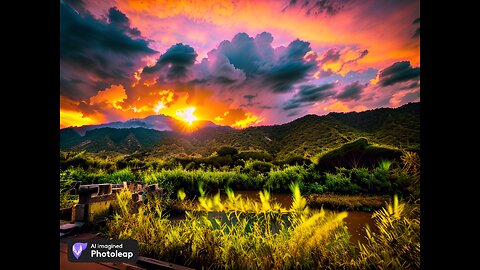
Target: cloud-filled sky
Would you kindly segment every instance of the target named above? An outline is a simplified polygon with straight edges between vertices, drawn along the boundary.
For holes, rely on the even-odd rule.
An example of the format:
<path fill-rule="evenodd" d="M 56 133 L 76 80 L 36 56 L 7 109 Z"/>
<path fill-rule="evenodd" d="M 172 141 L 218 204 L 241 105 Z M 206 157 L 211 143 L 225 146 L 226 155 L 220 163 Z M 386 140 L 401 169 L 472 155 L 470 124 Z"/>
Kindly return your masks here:
<path fill-rule="evenodd" d="M 344 0 L 258 0 L 254 1 L 228 0 L 197 1 L 127 0 L 60 0 L 60 127 L 105 123 L 162 114 L 181 119 L 187 114 L 194 119 L 208 120 L 218 124 L 241 128 L 257 125 L 283 124 L 307 114 L 323 115 L 332 112 L 361 111 L 381 107 L 394 107 L 420 100 L 420 0 L 366 0 L 362 1 Z"/>

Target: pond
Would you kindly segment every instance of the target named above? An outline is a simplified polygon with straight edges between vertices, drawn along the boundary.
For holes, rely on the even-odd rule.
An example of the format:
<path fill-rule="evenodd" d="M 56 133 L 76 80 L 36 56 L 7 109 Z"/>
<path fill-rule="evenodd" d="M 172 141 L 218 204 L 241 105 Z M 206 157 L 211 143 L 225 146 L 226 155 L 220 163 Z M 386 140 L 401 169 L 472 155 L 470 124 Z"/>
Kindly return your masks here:
<path fill-rule="evenodd" d="M 362 243 L 366 242 L 366 238 L 365 226 L 368 224 L 369 227 L 375 231 L 374 222 L 371 217 L 372 213 L 365 212 L 361 211 L 348 211 L 348 216 L 344 220 L 351 236 L 350 238 L 350 242 L 356 244 L 358 241 Z M 282 207 L 287 209 L 291 207 L 292 199 L 291 194 L 281 193 L 270 193 L 272 202 L 278 202 Z M 241 195 L 243 199 L 247 198 L 254 201 L 261 202 L 259 196 L 258 191 L 244 190 L 246 191 L 235 191 L 235 195 Z M 210 217 L 222 218 L 223 214 L 221 213 L 210 213 Z M 175 220 L 186 218 L 184 215 L 170 217 Z M 227 196 L 223 193 L 221 193 L 221 199 L 226 201 Z"/>

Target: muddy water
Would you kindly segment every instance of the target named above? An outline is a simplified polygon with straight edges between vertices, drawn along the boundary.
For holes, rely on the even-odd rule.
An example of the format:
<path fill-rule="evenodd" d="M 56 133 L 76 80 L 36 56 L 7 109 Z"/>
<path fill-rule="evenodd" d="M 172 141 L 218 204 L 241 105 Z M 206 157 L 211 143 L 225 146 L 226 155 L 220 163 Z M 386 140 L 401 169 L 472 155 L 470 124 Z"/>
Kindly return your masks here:
<path fill-rule="evenodd" d="M 374 222 L 371 217 L 372 213 L 365 212 L 359 211 L 348 211 L 348 216 L 344 220 L 351 236 L 350 241 L 356 244 L 358 240 L 362 243 L 366 242 L 365 226 L 368 225 L 371 229 L 375 230 Z M 292 201 L 291 194 L 271 193 L 272 200 L 281 204 L 281 206 L 287 209 L 290 208 Z M 248 198 L 260 202 L 260 198 L 257 191 L 236 191 L 234 195 L 242 195 L 243 198 Z"/>
<path fill-rule="evenodd" d="M 359 240 L 362 244 L 366 242 L 366 238 L 365 226 L 368 225 L 374 232 L 375 230 L 374 222 L 371 217 L 372 213 L 370 213 L 359 211 L 348 211 L 348 216 L 344 220 L 351 236 L 349 241 L 356 244 Z"/>

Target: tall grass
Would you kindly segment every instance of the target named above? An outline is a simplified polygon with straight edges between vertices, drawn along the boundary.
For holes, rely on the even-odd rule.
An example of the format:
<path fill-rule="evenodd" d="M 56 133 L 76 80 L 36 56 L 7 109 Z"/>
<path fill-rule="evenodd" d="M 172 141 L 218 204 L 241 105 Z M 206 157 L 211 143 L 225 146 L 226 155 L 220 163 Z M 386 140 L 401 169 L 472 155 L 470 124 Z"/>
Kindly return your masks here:
<path fill-rule="evenodd" d="M 367 239 L 367 244 L 359 244 L 360 251 L 357 260 L 353 263 L 360 268 L 369 269 L 373 268 L 382 269 L 420 269 L 420 209 L 417 201 L 412 204 L 400 203 L 397 196 L 394 196 L 394 201 L 386 207 L 374 212 L 373 216 L 378 232 L 374 232 L 371 228 L 366 227 Z"/>
<path fill-rule="evenodd" d="M 393 203 L 374 213 L 373 217 L 379 229 L 377 233 L 367 228 L 368 242 L 357 246 L 350 244 L 348 231 L 344 224 L 343 220 L 347 215 L 346 211 L 338 213 L 308 209 L 305 199 L 301 195 L 298 183 L 290 185 L 293 198 L 291 208 L 285 209 L 271 204 L 269 191 L 260 191 L 261 202 L 254 202 L 235 194 L 231 189 L 227 189 L 227 199 L 222 200 L 219 194 L 207 197 L 204 190 L 200 190 L 201 196 L 198 205 L 198 211 L 186 212 L 186 219 L 178 221 L 171 221 L 163 214 L 161 198 L 152 199 L 136 210 L 132 205 L 130 192 L 126 189 L 117 196 L 118 208 L 113 220 L 108 223 L 108 236 L 118 238 L 131 238 L 139 241 L 140 254 L 196 268 L 219 269 L 388 269 L 419 268 L 419 206 L 400 203 L 396 197 Z"/>
<path fill-rule="evenodd" d="M 324 211 L 309 211 L 297 185 L 292 185 L 294 203 L 289 210 L 283 209 L 278 205 L 271 204 L 269 191 L 260 191 L 261 203 L 245 199 L 229 190 L 225 201 L 221 201 L 219 194 L 210 197 L 204 196 L 205 192 L 199 191 L 202 195 L 199 200 L 199 211 L 186 213 L 186 219 L 177 222 L 169 221 L 162 213 L 157 201 L 153 200 L 135 211 L 129 199 L 131 195 L 128 190 L 122 191 L 117 198 L 120 209 L 108 226 L 110 236 L 121 238 L 132 238 L 139 241 L 139 247 L 142 254 L 173 262 L 195 267 L 218 268 L 253 269 L 315 268 L 334 269 L 333 261 L 348 263 L 348 255 L 352 250 L 348 243 L 349 235 L 342 221 L 348 213 L 328 213 Z M 210 214 L 213 211 L 222 211 L 226 215 L 223 220 Z"/>

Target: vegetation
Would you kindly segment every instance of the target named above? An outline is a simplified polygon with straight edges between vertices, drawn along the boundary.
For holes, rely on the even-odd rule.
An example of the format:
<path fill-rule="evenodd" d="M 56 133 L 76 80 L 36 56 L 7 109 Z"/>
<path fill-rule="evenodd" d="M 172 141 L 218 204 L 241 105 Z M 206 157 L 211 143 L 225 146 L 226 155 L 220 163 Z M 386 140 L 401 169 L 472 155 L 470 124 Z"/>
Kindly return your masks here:
<path fill-rule="evenodd" d="M 261 160 L 255 160 L 251 158 L 245 161 L 236 157 L 245 153 L 232 148 L 220 150 L 221 156 L 217 154 L 207 158 L 175 158 L 165 161 L 161 160 L 147 159 L 142 160 L 128 156 L 108 157 L 103 159 L 84 152 L 62 152 L 60 164 L 62 177 L 85 184 L 104 183 L 118 183 L 134 181 L 148 184 L 157 183 L 163 188 L 175 194 L 179 189 L 183 189 L 189 199 L 198 196 L 197 187 L 199 183 L 203 183 L 206 190 L 217 190 L 229 187 L 238 190 L 260 190 L 265 189 L 271 192 L 288 192 L 288 184 L 292 182 L 298 182 L 303 193 L 308 194 L 373 195 L 387 195 L 400 194 L 406 196 L 412 194 L 418 198 L 420 193 L 419 188 L 420 166 L 418 153 L 404 151 L 397 160 L 392 161 L 384 159 L 379 154 L 377 166 L 371 168 L 365 167 L 354 167 L 350 168 L 338 167 L 327 169 L 329 162 L 322 163 L 324 159 L 320 158 L 317 162 L 308 165 L 304 162 L 300 165 L 277 164 Z M 335 156 L 340 159 L 340 152 L 349 157 L 351 152 L 344 149 L 340 151 L 336 150 L 326 153 L 323 157 L 332 156 L 331 152 L 335 152 Z M 353 151 L 358 151 L 355 146 Z"/>
<path fill-rule="evenodd" d="M 77 203 L 78 203 L 78 195 L 76 195 L 76 191 L 75 187 L 76 181 L 70 176 L 72 175 L 67 172 L 61 172 L 60 175 L 60 193 L 59 191 L 60 199 L 60 209 L 65 208 L 71 207 Z"/>
<path fill-rule="evenodd" d="M 204 190 L 200 187 L 199 191 L 201 195 L 197 212 L 187 212 L 185 220 L 170 221 L 162 210 L 163 197 L 157 197 L 136 209 L 132 204 L 130 192 L 125 189 L 117 197 L 118 206 L 113 220 L 108 223 L 107 235 L 116 238 L 130 238 L 138 240 L 141 254 L 196 268 L 202 267 L 210 269 L 349 269 L 420 269 L 419 254 L 420 250 L 419 235 L 419 211 L 418 204 L 399 203 L 396 196 L 393 203 L 374 213 L 375 224 L 379 229 L 378 234 L 367 228 L 368 242 L 357 246 L 350 243 L 348 231 L 342 220 L 349 214 L 345 212 L 336 213 L 323 210 L 312 210 L 307 207 L 305 198 L 301 197 L 299 184 L 292 184 L 292 205 L 288 210 L 271 204 L 269 191 L 260 192 L 261 203 L 244 200 L 234 194 L 232 190 L 227 191 L 228 198 L 223 202 L 218 194 L 212 197 L 205 196 Z M 217 215 L 218 211 L 222 211 L 223 215 Z"/>

